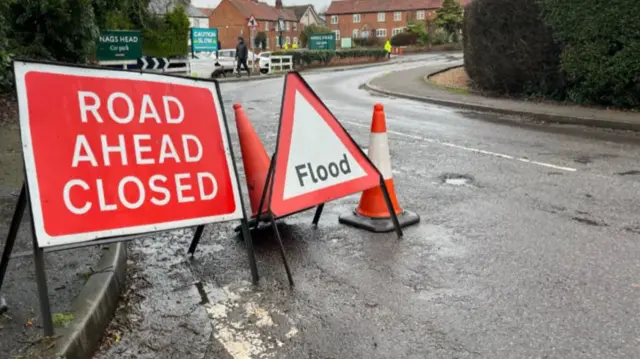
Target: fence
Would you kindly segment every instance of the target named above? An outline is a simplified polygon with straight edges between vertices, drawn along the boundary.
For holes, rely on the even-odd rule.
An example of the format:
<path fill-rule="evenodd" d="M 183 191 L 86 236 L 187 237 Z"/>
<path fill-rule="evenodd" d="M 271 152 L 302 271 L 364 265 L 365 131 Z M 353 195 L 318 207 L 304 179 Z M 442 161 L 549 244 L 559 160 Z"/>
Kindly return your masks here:
<path fill-rule="evenodd" d="M 277 68 L 277 72 L 288 71 L 293 71 L 293 56 L 289 55 L 287 56 L 270 56 L 269 73 L 275 73 Z"/>

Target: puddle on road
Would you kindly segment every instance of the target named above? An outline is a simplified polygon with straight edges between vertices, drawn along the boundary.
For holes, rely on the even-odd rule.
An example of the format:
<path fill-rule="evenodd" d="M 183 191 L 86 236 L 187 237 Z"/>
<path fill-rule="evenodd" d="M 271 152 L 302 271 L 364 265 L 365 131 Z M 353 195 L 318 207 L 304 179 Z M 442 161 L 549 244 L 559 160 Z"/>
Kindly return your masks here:
<path fill-rule="evenodd" d="M 440 176 L 439 178 L 442 183 L 449 185 L 457 186 L 461 186 L 472 185 L 474 181 L 473 177 L 469 175 L 460 174 L 447 173 Z"/>
<path fill-rule="evenodd" d="M 464 185 L 470 182 L 469 181 L 469 180 L 465 178 L 449 178 L 451 179 L 446 179 L 445 182 L 446 184 L 455 185 Z"/>
<path fill-rule="evenodd" d="M 622 176 L 627 176 L 640 175 L 640 171 L 636 170 L 629 170 L 631 171 L 621 172 L 617 173 L 617 175 Z"/>

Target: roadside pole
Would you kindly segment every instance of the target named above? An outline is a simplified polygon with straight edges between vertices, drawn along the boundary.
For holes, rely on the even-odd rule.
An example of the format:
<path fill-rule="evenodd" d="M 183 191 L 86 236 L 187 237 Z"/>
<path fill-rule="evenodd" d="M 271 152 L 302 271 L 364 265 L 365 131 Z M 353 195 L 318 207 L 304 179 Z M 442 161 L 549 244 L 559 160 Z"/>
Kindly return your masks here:
<path fill-rule="evenodd" d="M 250 31 L 250 40 L 249 49 L 251 50 L 252 54 L 251 71 L 255 71 L 255 47 L 254 45 L 256 29 L 258 25 L 257 21 L 253 15 L 251 15 L 248 20 L 247 25 L 249 27 Z"/>

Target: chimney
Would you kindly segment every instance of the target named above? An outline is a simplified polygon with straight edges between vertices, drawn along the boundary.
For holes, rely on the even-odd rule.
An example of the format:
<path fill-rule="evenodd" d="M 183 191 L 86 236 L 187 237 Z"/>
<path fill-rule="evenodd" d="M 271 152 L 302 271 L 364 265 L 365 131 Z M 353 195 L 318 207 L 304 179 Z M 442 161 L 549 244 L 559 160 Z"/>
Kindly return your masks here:
<path fill-rule="evenodd" d="M 276 0 L 275 5 L 276 8 L 278 9 L 282 9 L 283 7 L 282 0 Z"/>

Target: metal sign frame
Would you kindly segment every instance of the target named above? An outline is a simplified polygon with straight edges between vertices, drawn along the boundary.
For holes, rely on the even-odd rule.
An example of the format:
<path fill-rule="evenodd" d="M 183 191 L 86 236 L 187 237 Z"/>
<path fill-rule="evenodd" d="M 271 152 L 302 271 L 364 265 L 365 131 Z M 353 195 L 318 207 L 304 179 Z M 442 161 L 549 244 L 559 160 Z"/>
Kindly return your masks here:
<path fill-rule="evenodd" d="M 130 241 L 155 233 L 167 230 L 172 230 L 185 227 L 175 227 L 154 231 L 147 231 L 132 235 L 124 235 L 109 237 L 103 237 L 89 241 L 57 246 L 43 247 L 38 246 L 38 239 L 33 218 L 33 208 L 29 205 L 30 217 L 30 223 L 32 231 L 32 243 L 38 293 L 43 323 L 44 335 L 50 337 L 54 335 L 54 329 L 51 312 L 45 268 L 44 257 L 45 252 L 52 252 L 69 250 L 84 247 Z M 216 79 L 193 79 L 194 82 L 203 82 L 213 84 L 222 115 L 221 120 L 225 128 L 223 136 L 229 145 L 228 149 L 232 172 L 235 177 L 235 183 L 240 193 L 237 203 L 241 208 L 241 233 L 247 250 L 253 285 L 258 284 L 259 278 L 248 221 L 244 199 L 241 193 L 241 187 L 230 133 L 219 84 Z M 13 215 L 0 261 L 0 291 L 7 272 L 10 259 L 29 256 L 30 252 L 17 253 L 12 255 L 14 245 L 17 238 L 19 229 L 30 198 L 28 177 L 25 170 L 25 179 Z M 54 65 L 74 68 L 107 71 L 126 72 L 122 70 L 101 67 L 22 59 L 15 59 L 13 63 L 20 62 L 34 64 Z M 203 232 L 206 223 L 197 225 L 188 253 L 193 257 Z M 170 74 L 152 74 L 139 72 L 147 75 L 169 77 L 177 79 L 184 79 L 184 77 Z M 7 310 L 7 306 L 3 305 L 0 310 Z M 4 299 L 0 298 L 0 303 L 4 303 Z"/>
<path fill-rule="evenodd" d="M 274 214 L 271 208 L 271 204 L 274 186 L 274 179 L 276 168 L 276 158 L 281 145 L 280 141 L 282 128 L 285 96 L 286 96 L 287 81 L 290 76 L 296 76 L 315 99 L 324 104 L 320 98 L 302 76 L 297 71 L 292 71 L 285 76 L 284 87 L 281 104 L 281 109 L 277 137 L 276 148 L 272 156 L 266 180 L 261 199 L 255 218 L 252 223 L 256 228 L 261 221 L 270 223 L 279 245 L 280 252 L 290 286 L 294 286 L 292 274 L 286 257 L 281 237 L 278 228 L 276 224 L 276 220 L 306 211 L 312 208 L 305 208 L 295 212 L 279 217 Z M 346 134 L 349 140 L 354 143 L 357 150 L 375 170 L 379 177 L 379 185 L 381 189 L 395 229 L 398 239 L 403 238 L 403 232 L 393 206 L 383 175 L 338 120 L 328 107 L 326 109 L 340 127 Z M 325 203 L 321 203 L 317 207 L 312 223 L 315 228 L 318 225 Z M 262 211 L 266 208 L 266 212 Z"/>

